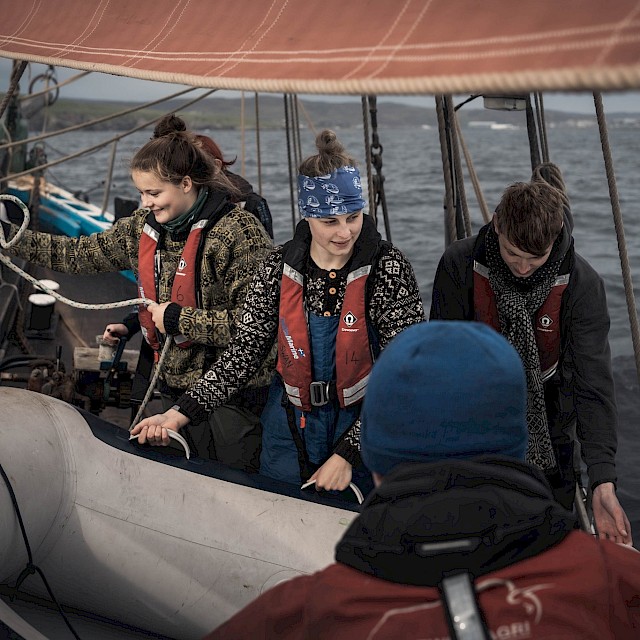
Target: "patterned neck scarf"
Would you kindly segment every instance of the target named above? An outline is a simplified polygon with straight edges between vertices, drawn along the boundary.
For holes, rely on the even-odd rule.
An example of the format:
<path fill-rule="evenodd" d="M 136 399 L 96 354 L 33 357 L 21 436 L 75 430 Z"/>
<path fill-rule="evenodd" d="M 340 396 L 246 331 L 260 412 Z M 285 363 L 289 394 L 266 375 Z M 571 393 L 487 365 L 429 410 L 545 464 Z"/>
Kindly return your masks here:
<path fill-rule="evenodd" d="M 502 334 L 506 337 L 520 355 L 525 369 L 528 393 L 527 404 L 527 422 L 529 433 L 529 441 L 527 453 L 527 461 L 546 471 L 554 469 L 557 465 L 552 447 L 547 417 L 540 361 L 533 325 L 534 315 L 548 296 L 559 271 L 563 259 L 548 261 L 527 278 L 516 278 L 501 257 L 497 235 L 492 225 L 486 233 L 486 252 L 490 283 L 495 296 Z"/>

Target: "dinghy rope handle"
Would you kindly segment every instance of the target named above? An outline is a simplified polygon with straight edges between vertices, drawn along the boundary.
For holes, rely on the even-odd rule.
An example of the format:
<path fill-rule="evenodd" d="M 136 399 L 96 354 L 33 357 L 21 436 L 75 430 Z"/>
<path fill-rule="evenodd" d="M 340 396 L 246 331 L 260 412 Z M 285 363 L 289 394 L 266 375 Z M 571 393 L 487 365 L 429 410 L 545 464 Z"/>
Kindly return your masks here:
<path fill-rule="evenodd" d="M 9 257 L 0 252 L 0 261 L 23 278 L 39 289 L 52 296 L 57 300 L 71 307 L 87 310 L 99 310 L 121 308 L 142 304 L 147 305 L 156 301 L 145 298 L 136 298 L 118 302 L 91 304 L 74 301 L 49 288 L 45 285 L 13 263 Z M 30 213 L 28 208 L 18 197 L 7 194 L 0 194 L 0 201 L 5 200 L 11 201 L 20 207 L 23 213 L 23 220 L 16 234 L 10 241 L 6 240 L 2 224 L 0 224 L 0 247 L 7 249 L 17 243 L 23 235 L 28 226 L 30 219 Z M 144 400 L 140 407 L 138 414 L 130 426 L 129 431 L 137 424 L 152 394 L 163 363 L 172 340 L 172 336 L 167 336 L 161 355 L 155 367 L 154 375 Z M 190 458 L 190 449 L 185 439 L 179 433 L 169 430 L 169 437 L 177 441 L 184 447 L 186 456 Z"/>
<path fill-rule="evenodd" d="M 160 364 L 164 359 L 168 350 L 169 346 L 172 341 L 172 337 L 168 336 L 158 363 L 144 399 L 138 411 L 129 428 L 130 433 L 140 420 L 143 412 L 154 389 L 160 370 Z M 179 443 L 183 448 L 187 459 L 190 459 L 190 448 L 185 438 L 177 432 L 170 429 L 166 429 L 169 438 Z M 138 438 L 138 434 L 129 436 L 130 441 Z"/>
<path fill-rule="evenodd" d="M 354 482 L 350 482 L 349 487 L 354 493 L 359 504 L 362 504 L 364 501 L 364 497 L 360 489 Z M 303 490 L 315 484 L 316 480 L 314 479 L 303 484 L 299 489 Z"/>

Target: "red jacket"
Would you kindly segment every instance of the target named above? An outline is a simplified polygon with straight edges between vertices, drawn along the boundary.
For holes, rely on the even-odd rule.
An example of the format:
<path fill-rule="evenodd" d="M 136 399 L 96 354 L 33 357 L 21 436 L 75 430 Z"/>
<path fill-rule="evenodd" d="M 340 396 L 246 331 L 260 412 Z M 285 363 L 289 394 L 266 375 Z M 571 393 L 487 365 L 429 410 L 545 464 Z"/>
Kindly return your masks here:
<path fill-rule="evenodd" d="M 314 575 L 300 577 L 272 588 L 209 636 L 208 640 L 272 639 L 381 640 L 446 640 L 450 635 L 438 588 L 444 577 L 467 571 L 475 586 L 479 607 L 494 638 L 498 640 L 562 639 L 599 640 L 640 639 L 640 554 L 634 550 L 603 542 L 575 529 L 575 516 L 553 500 L 552 491 L 540 470 L 510 457 L 481 456 L 470 459 L 450 459 L 428 463 L 405 463 L 393 469 L 363 503 L 361 511 L 336 546 L 336 564 Z"/>
<path fill-rule="evenodd" d="M 576 531 L 543 553 L 476 579 L 480 607 L 495 638 L 514 640 L 536 639 L 629 640 L 640 638 L 640 552 L 604 541 L 598 541 L 585 533 Z M 257 639 L 299 640 L 305 638 L 317 640 L 444 640 L 450 636 L 437 589 L 432 587 L 408 586 L 373 577 L 341 564 L 333 564 L 323 571 L 291 580 L 274 587 L 207 636 L 205 640 L 238 640 Z"/>

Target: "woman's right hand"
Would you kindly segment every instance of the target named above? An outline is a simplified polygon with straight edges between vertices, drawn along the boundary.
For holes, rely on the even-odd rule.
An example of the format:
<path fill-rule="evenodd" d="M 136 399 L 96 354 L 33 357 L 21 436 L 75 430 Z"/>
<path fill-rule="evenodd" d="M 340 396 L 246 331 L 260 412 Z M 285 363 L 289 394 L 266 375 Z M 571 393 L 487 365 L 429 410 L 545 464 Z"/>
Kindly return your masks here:
<path fill-rule="evenodd" d="M 138 435 L 138 441 L 141 445 L 147 443 L 154 446 L 168 446 L 170 439 L 167 430 L 172 430 L 177 432 L 183 427 L 189 424 L 190 420 L 180 412 L 173 409 L 168 409 L 165 413 L 153 415 L 140 421 L 131 431 L 132 436 Z"/>
<path fill-rule="evenodd" d="M 127 326 L 122 323 L 114 323 L 112 324 L 108 324 L 106 327 L 102 337 L 103 342 L 112 346 L 116 346 L 118 344 L 120 337 L 128 336 L 129 332 Z"/>

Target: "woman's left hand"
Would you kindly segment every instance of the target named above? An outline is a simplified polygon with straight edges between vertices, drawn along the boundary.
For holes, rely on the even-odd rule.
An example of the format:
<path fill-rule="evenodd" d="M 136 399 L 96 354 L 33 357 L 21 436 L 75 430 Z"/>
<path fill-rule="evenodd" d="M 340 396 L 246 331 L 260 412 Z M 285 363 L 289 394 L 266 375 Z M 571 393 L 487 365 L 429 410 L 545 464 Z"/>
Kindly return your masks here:
<path fill-rule="evenodd" d="M 333 454 L 311 477 L 309 480 L 315 480 L 315 486 L 317 490 L 345 490 L 349 485 L 352 478 L 352 465 L 338 454 Z"/>

